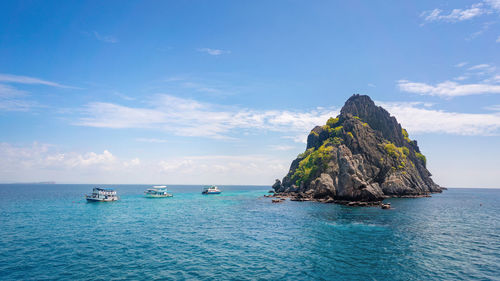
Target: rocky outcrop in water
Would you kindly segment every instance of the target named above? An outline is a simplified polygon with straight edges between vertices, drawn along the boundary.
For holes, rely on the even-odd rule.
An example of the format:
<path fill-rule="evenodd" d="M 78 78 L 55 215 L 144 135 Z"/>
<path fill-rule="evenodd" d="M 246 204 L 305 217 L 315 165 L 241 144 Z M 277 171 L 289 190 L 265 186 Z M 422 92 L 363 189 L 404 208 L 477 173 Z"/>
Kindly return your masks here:
<path fill-rule="evenodd" d="M 340 113 L 336 118 L 330 118 L 325 125 L 315 127 L 310 133 L 307 140 L 307 149 L 292 162 L 289 172 L 281 181 L 277 180 L 273 187 L 278 196 L 288 196 L 295 200 L 314 200 L 328 202 L 348 203 L 356 201 L 368 203 L 378 202 L 387 197 L 410 197 L 427 196 L 431 193 L 441 192 L 442 188 L 433 182 L 430 172 L 426 168 L 426 158 L 420 151 L 416 141 L 409 139 L 408 134 L 397 121 L 395 117 L 391 116 L 386 110 L 374 104 L 370 97 L 363 95 L 354 95 L 347 100 Z"/>

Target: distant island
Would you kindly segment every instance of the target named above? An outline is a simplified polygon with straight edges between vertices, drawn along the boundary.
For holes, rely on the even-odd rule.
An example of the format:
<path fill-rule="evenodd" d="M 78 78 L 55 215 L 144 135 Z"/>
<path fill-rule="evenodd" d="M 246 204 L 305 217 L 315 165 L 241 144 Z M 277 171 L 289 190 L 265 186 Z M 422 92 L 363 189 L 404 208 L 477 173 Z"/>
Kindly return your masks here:
<path fill-rule="evenodd" d="M 348 99 L 336 118 L 331 118 L 322 126 L 317 126 L 308 134 L 306 151 L 298 156 L 292 163 L 289 171 L 282 181 L 277 179 L 273 187 L 277 196 L 285 196 L 297 201 L 316 201 L 337 203 L 362 206 L 379 204 L 383 199 L 390 197 L 421 197 L 428 196 L 432 193 L 442 192 L 445 188 L 438 186 L 431 178 L 431 174 L 426 167 L 426 157 L 421 153 L 416 141 L 410 139 L 406 130 L 384 109 L 373 102 L 369 96 L 355 94 Z"/>
<path fill-rule="evenodd" d="M 23 182 L 9 183 L 12 184 L 30 184 L 39 185 L 37 184 L 42 185 L 49 185 L 56 184 L 56 182 L 54 181 L 45 181 L 41 182 Z"/>

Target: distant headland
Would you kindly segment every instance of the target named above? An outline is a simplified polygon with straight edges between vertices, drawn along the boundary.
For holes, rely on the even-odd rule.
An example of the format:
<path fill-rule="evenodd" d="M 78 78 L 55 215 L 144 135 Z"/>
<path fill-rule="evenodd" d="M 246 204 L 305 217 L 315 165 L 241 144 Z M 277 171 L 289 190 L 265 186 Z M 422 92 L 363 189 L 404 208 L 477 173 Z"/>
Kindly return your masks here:
<path fill-rule="evenodd" d="M 386 197 L 426 197 L 433 193 L 442 192 L 445 188 L 438 186 L 431 178 L 431 174 L 426 167 L 426 157 L 421 153 L 416 141 L 410 139 L 407 132 L 389 112 L 374 103 L 369 96 L 355 94 L 348 99 L 336 118 L 330 118 L 325 125 L 316 127 L 308 134 L 306 151 L 298 156 L 292 163 L 289 171 L 282 181 L 276 180 L 273 188 L 277 196 L 285 196 L 297 201 L 311 201 L 332 202 L 353 205 L 371 205 L 378 204 Z"/>

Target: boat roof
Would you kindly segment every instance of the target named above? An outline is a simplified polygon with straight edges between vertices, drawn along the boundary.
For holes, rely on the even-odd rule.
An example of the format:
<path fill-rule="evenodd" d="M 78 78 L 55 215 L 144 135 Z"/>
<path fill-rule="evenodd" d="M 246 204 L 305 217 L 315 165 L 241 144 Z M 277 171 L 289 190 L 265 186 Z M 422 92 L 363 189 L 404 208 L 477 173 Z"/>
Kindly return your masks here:
<path fill-rule="evenodd" d="M 153 186 L 153 188 L 164 188 L 168 187 L 164 185 L 161 185 L 157 186 Z"/>
<path fill-rule="evenodd" d="M 96 187 L 95 189 L 102 191 L 115 191 L 113 189 L 109 188 L 102 188 Z"/>

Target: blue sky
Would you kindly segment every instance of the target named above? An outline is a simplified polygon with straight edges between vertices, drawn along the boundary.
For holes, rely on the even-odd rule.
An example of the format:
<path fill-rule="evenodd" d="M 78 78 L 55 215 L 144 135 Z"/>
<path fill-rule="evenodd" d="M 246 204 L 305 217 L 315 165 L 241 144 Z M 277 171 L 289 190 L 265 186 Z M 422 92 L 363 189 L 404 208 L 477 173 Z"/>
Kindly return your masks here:
<path fill-rule="evenodd" d="M 499 187 L 500 155 L 500 0 L 476 1 L 104 1 L 1 1 L 0 9 L 0 182 L 54 181 L 74 183 L 259 184 L 269 184 L 285 175 L 292 160 L 305 149 L 304 141 L 310 129 L 325 122 L 329 116 L 336 115 L 347 98 L 355 93 L 366 94 L 390 111 L 418 142 L 428 161 L 428 167 L 439 185 L 455 187 Z"/>

